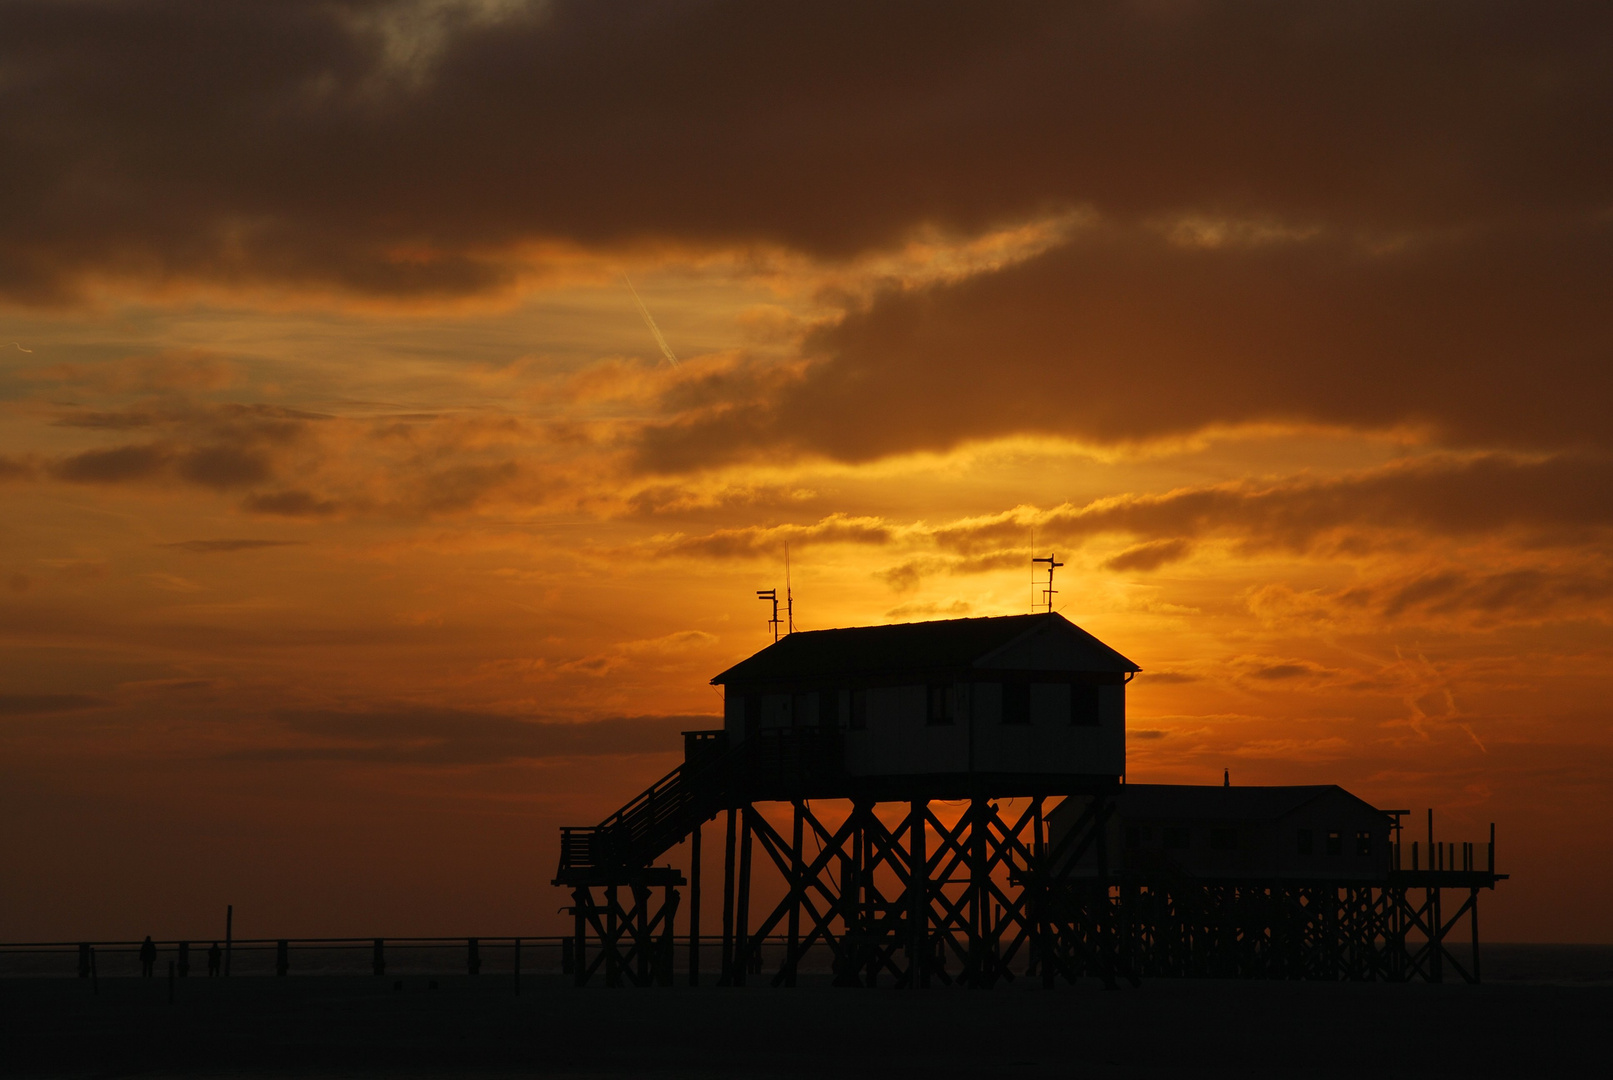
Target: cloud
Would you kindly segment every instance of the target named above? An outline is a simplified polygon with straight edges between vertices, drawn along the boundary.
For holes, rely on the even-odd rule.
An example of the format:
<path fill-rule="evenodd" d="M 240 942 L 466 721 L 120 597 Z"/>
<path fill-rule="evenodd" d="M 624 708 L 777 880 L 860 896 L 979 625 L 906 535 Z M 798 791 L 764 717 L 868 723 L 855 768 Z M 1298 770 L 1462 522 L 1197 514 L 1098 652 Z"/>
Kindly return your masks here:
<path fill-rule="evenodd" d="M 1613 439 L 1599 403 L 1613 396 L 1613 328 L 1602 315 L 1603 300 L 1613 289 L 1613 220 L 1541 235 L 1513 230 L 1466 233 L 1377 250 L 1348 235 L 1253 248 L 1187 249 L 1140 228 L 1097 227 L 1034 259 L 960 281 L 887 292 L 808 336 L 799 373 L 725 402 L 709 402 L 648 426 L 637 436 L 637 464 L 647 472 L 678 472 L 730 461 L 795 456 L 857 462 L 1023 434 L 1049 435 L 1104 446 L 1141 446 L 1227 428 L 1316 426 L 1374 432 L 1414 432 L 1447 446 L 1609 452 Z"/>
<path fill-rule="evenodd" d="M 1475 628 L 1560 621 L 1609 622 L 1609 601 L 1613 599 L 1613 570 L 1604 557 L 1590 556 L 1559 566 L 1550 552 L 1533 565 L 1498 567 L 1439 565 L 1408 573 L 1383 573 L 1346 588 L 1306 590 L 1283 584 L 1265 585 L 1248 595 L 1249 610 L 1267 623 L 1380 630 L 1386 626 L 1450 624 Z"/>
<path fill-rule="evenodd" d="M 462 709 L 403 706 L 362 711 L 311 710 L 281 712 L 280 723 L 297 741 L 288 745 L 252 748 L 229 753 L 230 758 L 260 761 L 325 761 L 440 766 L 493 764 L 519 760 L 674 753 L 682 753 L 681 731 L 719 726 L 721 719 L 710 716 L 629 716 L 582 722 L 545 721 Z"/>
<path fill-rule="evenodd" d="M 204 539 L 166 543 L 159 546 L 179 549 L 199 554 L 228 553 L 278 547 L 304 545 L 303 541 L 248 539 Z"/>
<path fill-rule="evenodd" d="M 34 474 L 33 465 L 28 461 L 0 455 L 0 483 L 11 481 L 20 481 L 32 478 Z"/>
<path fill-rule="evenodd" d="M 81 694 L 0 694 L 0 717 L 39 715 L 85 711 L 104 707 L 110 703 L 96 696 Z"/>
<path fill-rule="evenodd" d="M 1344 532 L 1398 531 L 1416 535 L 1477 536 L 1517 531 L 1574 540 L 1613 527 L 1613 459 L 1572 455 L 1534 461 L 1488 454 L 1470 458 L 1425 458 L 1328 478 L 1300 476 L 1273 482 L 1236 482 L 1184 488 L 1162 494 L 1127 494 L 1041 512 L 1026 508 L 938 527 L 932 532 L 938 548 L 970 555 L 1023 543 L 1032 527 L 1045 542 L 1078 542 L 1105 534 L 1143 538 L 1142 556 L 1175 552 L 1175 545 L 1210 536 L 1229 537 L 1247 550 L 1283 549 L 1305 551 Z"/>
<path fill-rule="evenodd" d="M 1106 561 L 1103 567 L 1116 571 L 1151 571 L 1169 563 L 1183 559 L 1191 552 L 1192 546 L 1189 542 L 1179 539 L 1154 540 L 1132 547 Z"/>
<path fill-rule="evenodd" d="M 186 451 L 176 462 L 177 473 L 183 478 L 196 485 L 221 490 L 251 486 L 267 480 L 272 473 L 269 457 L 261 451 L 226 445 L 209 445 Z"/>
<path fill-rule="evenodd" d="M 893 588 L 908 589 L 935 573 L 968 574 L 1024 565 L 1032 531 L 1044 543 L 1079 546 L 1103 537 L 1126 537 L 1139 541 L 1103 562 L 1110 571 L 1147 571 L 1188 556 L 1199 542 L 1220 538 L 1245 555 L 1267 551 L 1359 553 L 1388 542 L 1422 544 L 1433 538 L 1510 537 L 1531 543 L 1570 547 L 1613 531 L 1613 460 L 1602 456 L 1569 455 L 1534 460 L 1502 455 L 1459 457 L 1432 455 L 1325 478 L 1302 474 L 1278 480 L 1225 482 L 1156 493 L 1130 493 L 1045 509 L 1028 506 L 936 524 L 829 515 L 814 523 L 721 529 L 702 534 L 657 537 L 646 544 L 654 554 L 720 559 L 748 558 L 782 551 L 783 544 L 838 543 L 915 552 L 880 574 Z"/>
<path fill-rule="evenodd" d="M 78 390 L 112 394 L 187 394 L 225 389 L 237 381 L 239 373 L 235 362 L 213 352 L 195 349 L 171 349 L 151 354 L 127 356 L 96 363 L 58 363 L 24 369 L 18 373 L 27 380 L 70 386 Z"/>
<path fill-rule="evenodd" d="M 885 614 L 886 618 L 902 621 L 917 621 L 925 619 L 946 619 L 967 617 L 973 609 L 969 602 L 961 600 L 954 600 L 947 602 L 919 602 L 903 604 L 889 610 Z"/>
<path fill-rule="evenodd" d="M 250 495 L 242 504 L 244 509 L 261 514 L 301 518 L 329 516 L 338 513 L 341 508 L 335 501 L 322 498 L 306 490 L 290 489 Z"/>
<path fill-rule="evenodd" d="M 855 544 L 880 546 L 891 542 L 896 531 L 877 518 L 857 517 L 835 514 L 810 525 L 757 526 L 719 530 L 699 536 L 672 535 L 654 538 L 646 545 L 656 557 L 686 556 L 725 559 L 781 555 L 786 543 L 798 548 L 823 544 Z"/>
<path fill-rule="evenodd" d="M 577 0 L 446 8 L 394 3 L 311 4 L 14 0 L 0 8 L 11 63 L 0 107 L 0 152 L 13 168 L 0 244 L 0 294 L 17 303 L 68 303 L 105 280 L 136 280 L 153 289 L 264 285 L 392 298 L 480 295 L 509 288 L 556 250 L 644 245 L 780 245 L 826 257 L 890 246 L 924 225 L 972 235 L 994 224 L 1081 206 L 1217 252 L 1320 231 L 1394 239 L 1497 226 L 1548 231 L 1606 210 L 1604 162 L 1597 152 L 1613 110 L 1604 51 L 1613 16 L 1597 3 L 1517 6 L 1496 0 L 1247 3 L 963 4 L 913 11 L 827 1 L 805 8 L 740 3 L 598 5 Z"/>
<path fill-rule="evenodd" d="M 52 471 L 59 479 L 77 483 L 104 484 L 116 484 L 153 478 L 165 469 L 173 457 L 170 448 L 156 444 L 145 444 L 86 451 L 68 457 L 55 465 Z"/>

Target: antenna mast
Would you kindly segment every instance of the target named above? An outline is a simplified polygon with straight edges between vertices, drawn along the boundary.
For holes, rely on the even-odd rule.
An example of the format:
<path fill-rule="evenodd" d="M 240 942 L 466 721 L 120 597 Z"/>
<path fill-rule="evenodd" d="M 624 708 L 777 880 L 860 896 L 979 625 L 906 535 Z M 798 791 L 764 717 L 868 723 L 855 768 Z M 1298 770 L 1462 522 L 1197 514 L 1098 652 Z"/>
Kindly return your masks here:
<path fill-rule="evenodd" d="M 1047 612 L 1051 613 L 1053 609 L 1053 598 L 1057 591 L 1053 587 L 1053 576 L 1056 569 L 1063 566 L 1063 563 L 1056 561 L 1056 553 L 1050 553 L 1049 557 L 1041 557 L 1033 558 L 1033 563 L 1048 563 L 1048 581 L 1043 593 Z"/>
<path fill-rule="evenodd" d="M 789 548 L 787 542 L 784 547 L 786 564 L 786 593 L 787 633 L 795 633 L 795 628 L 793 621 L 793 594 L 790 582 L 790 571 Z"/>
<path fill-rule="evenodd" d="M 759 590 L 756 593 L 758 599 L 765 601 L 771 601 L 772 607 L 772 614 L 768 624 L 772 629 L 773 636 L 776 644 L 779 638 L 778 600 L 775 589 Z"/>

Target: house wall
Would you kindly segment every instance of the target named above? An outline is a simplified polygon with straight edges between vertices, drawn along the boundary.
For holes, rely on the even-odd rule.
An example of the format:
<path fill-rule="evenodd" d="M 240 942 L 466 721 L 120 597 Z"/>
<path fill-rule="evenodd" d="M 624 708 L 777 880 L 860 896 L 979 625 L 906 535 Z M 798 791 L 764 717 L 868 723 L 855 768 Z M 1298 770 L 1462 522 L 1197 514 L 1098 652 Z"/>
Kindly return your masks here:
<path fill-rule="evenodd" d="M 1279 819 L 1260 821 L 1208 815 L 1196 817 L 1156 817 L 1127 811 L 1123 794 L 1120 808 L 1108 825 L 1107 842 L 1111 868 L 1142 872 L 1165 869 L 1197 877 L 1380 880 L 1391 867 L 1390 826 L 1385 815 L 1340 789 L 1322 795 Z M 1076 800 L 1051 815 L 1050 840 L 1055 846 L 1074 820 L 1085 800 Z M 1096 850 L 1090 848 L 1074 866 L 1076 875 L 1097 872 Z M 1310 830 L 1311 855 L 1299 854 L 1300 830 Z M 1359 835 L 1365 833 L 1369 852 L 1358 854 Z M 1338 836 L 1338 853 L 1329 853 L 1328 836 Z"/>
<path fill-rule="evenodd" d="M 924 681 L 865 681 L 860 685 L 803 685 L 788 687 L 725 687 L 724 725 L 732 742 L 742 741 L 751 729 L 818 727 L 824 718 L 822 697 L 830 697 L 833 722 L 845 732 L 847 771 L 853 776 L 887 776 L 979 772 L 1121 774 L 1125 767 L 1125 687 L 1117 675 L 1083 677 L 1065 672 L 1038 673 L 1018 671 L 1000 675 L 981 673 Z M 1028 683 L 1029 723 L 1009 724 L 1003 722 L 1003 679 Z M 1079 726 L 1071 722 L 1072 683 L 1097 696 L 1096 724 Z M 931 686 L 944 687 L 949 699 L 950 723 L 930 723 Z M 865 722 L 857 727 L 852 724 L 854 694 L 863 697 Z"/>

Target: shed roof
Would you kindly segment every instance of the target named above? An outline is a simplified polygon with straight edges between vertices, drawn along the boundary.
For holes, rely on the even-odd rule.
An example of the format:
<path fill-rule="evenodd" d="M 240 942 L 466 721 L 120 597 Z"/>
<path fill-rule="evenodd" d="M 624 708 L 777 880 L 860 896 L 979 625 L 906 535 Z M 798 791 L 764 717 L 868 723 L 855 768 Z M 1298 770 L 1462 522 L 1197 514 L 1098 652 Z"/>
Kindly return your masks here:
<path fill-rule="evenodd" d="M 988 666 L 991 655 L 1021 639 L 1037 632 L 1059 633 L 1081 662 L 1081 670 L 1100 672 L 1136 672 L 1137 665 L 1057 613 L 960 619 L 795 632 L 714 677 L 711 683 L 767 682 L 831 676 L 884 674 L 906 670 Z"/>
<path fill-rule="evenodd" d="M 1117 800 L 1120 814 L 1127 818 L 1154 819 L 1204 819 L 1258 821 L 1276 820 L 1323 796 L 1336 792 L 1371 809 L 1377 809 L 1337 785 L 1268 786 L 1173 785 L 1127 784 L 1121 787 Z"/>

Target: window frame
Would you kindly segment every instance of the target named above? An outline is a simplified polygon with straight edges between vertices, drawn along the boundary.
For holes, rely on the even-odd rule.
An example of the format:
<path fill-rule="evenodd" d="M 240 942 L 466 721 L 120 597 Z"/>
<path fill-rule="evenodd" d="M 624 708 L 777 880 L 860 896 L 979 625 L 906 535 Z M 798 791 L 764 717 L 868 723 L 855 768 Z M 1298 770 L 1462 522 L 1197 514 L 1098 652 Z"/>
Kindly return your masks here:
<path fill-rule="evenodd" d="M 1000 722 L 1003 726 L 1022 727 L 1031 725 L 1031 683 L 1027 678 L 1000 681 L 1001 699 Z"/>
<path fill-rule="evenodd" d="M 1068 725 L 1074 727 L 1101 727 L 1102 698 L 1100 685 L 1091 683 L 1071 682 L 1069 686 L 1069 710 Z"/>
<path fill-rule="evenodd" d="M 850 693 L 850 715 L 848 719 L 849 730 L 864 731 L 868 729 L 868 688 L 853 688 Z"/>

